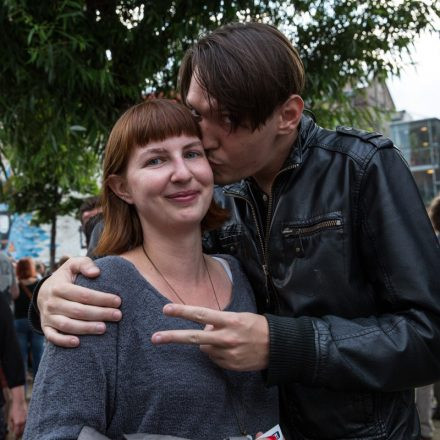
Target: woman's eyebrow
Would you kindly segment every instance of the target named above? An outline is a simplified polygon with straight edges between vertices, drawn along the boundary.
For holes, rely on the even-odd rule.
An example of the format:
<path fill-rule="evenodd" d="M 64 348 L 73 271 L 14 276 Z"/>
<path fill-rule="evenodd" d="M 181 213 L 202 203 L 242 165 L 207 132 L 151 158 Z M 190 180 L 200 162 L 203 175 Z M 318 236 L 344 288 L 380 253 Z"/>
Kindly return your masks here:
<path fill-rule="evenodd" d="M 161 154 L 166 153 L 167 150 L 165 148 L 159 147 L 148 147 L 144 149 L 144 154 L 152 153 L 153 154 Z"/>
<path fill-rule="evenodd" d="M 201 146 L 202 148 L 202 142 L 199 140 L 195 141 L 194 141 L 184 145 L 183 147 L 184 149 L 191 148 L 197 146 Z"/>

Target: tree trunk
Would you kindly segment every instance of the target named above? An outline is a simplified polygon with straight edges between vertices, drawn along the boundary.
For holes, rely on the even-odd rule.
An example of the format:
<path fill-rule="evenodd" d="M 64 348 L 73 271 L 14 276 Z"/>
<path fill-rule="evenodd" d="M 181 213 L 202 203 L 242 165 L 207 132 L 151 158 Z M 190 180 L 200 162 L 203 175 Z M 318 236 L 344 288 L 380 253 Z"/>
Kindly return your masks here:
<path fill-rule="evenodd" d="M 52 218 L 51 225 L 50 247 L 50 265 L 52 272 L 56 269 L 55 265 L 56 261 L 55 262 L 56 252 L 56 235 L 57 217 L 55 214 Z"/>

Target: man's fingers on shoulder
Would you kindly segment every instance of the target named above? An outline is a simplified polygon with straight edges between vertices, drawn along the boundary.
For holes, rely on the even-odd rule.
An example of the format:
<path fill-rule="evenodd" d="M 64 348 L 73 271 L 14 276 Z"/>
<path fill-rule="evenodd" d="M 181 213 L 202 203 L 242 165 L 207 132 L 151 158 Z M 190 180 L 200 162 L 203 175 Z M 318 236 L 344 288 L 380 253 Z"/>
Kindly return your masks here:
<path fill-rule="evenodd" d="M 45 306 L 50 307 L 52 313 L 56 311 L 61 304 L 61 300 L 69 301 L 75 303 L 79 303 L 87 305 L 96 306 L 107 308 L 118 308 L 121 304 L 121 299 L 117 294 L 103 292 L 85 287 L 64 282 L 61 282 L 52 286 L 52 300 L 47 302 L 47 304 L 43 304 L 40 306 L 44 309 Z M 108 313 L 112 315 L 115 310 L 110 310 Z M 56 300 L 58 297 L 59 301 Z"/>
<path fill-rule="evenodd" d="M 59 270 L 64 268 L 71 273 L 76 275 L 80 273 L 87 277 L 95 277 L 99 275 L 99 269 L 93 261 L 93 260 L 88 257 L 73 257 L 68 260 L 61 266 Z"/>
<path fill-rule="evenodd" d="M 53 328 L 48 326 L 43 326 L 43 331 L 45 336 L 48 341 L 55 345 L 66 348 L 73 348 L 79 346 L 79 338 L 75 336 L 62 334 Z"/>
<path fill-rule="evenodd" d="M 102 307 L 116 308 L 120 306 L 121 302 L 121 298 L 115 294 L 103 292 L 77 285 L 71 285 L 69 291 L 70 289 L 70 296 L 68 299 L 82 304 L 91 305 Z M 66 285 L 62 290 L 66 292 Z M 112 314 L 113 310 L 108 313 Z"/>
<path fill-rule="evenodd" d="M 49 326 L 59 331 L 63 334 L 84 335 L 92 334 L 97 335 L 105 333 L 106 329 L 106 326 L 104 322 L 96 321 L 84 321 L 73 319 L 68 318 L 62 315 L 54 315 Z"/>

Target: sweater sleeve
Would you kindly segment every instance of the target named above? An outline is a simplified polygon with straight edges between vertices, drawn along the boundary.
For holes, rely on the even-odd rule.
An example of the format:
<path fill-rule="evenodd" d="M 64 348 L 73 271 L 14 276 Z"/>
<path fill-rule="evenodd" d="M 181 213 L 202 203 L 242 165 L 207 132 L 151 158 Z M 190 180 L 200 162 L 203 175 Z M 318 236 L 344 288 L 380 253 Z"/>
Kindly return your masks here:
<path fill-rule="evenodd" d="M 80 342 L 80 347 L 73 349 L 65 349 L 48 343 L 41 361 L 33 392 L 24 436 L 24 440 L 76 439 L 84 426 L 89 426 L 104 434 L 113 416 L 116 385 L 118 323 L 108 323 L 106 334 L 97 336 L 82 336 Z M 79 277 L 76 283 L 90 288 L 93 281 Z M 106 286 L 102 282 L 101 289 L 105 290 Z"/>
<path fill-rule="evenodd" d="M 0 295 L 0 365 L 3 369 L 9 389 L 25 384 L 25 375 L 23 362 L 18 342 L 16 335 L 12 313 L 6 300 L 3 295 Z"/>

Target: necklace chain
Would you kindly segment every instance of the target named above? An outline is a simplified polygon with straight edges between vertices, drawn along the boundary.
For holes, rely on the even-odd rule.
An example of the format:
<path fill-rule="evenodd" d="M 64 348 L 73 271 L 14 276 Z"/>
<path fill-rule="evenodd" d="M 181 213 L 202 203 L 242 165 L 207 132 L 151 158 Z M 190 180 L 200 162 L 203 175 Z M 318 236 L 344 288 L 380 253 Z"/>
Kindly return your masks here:
<path fill-rule="evenodd" d="M 222 372 L 224 379 L 225 379 L 227 391 L 232 405 L 232 411 L 234 414 L 237 424 L 242 435 L 246 435 L 247 433 L 245 428 L 242 422 L 239 417 L 237 409 L 234 404 L 238 404 L 243 411 L 242 403 L 240 399 L 234 399 L 234 394 L 228 377 L 226 371 L 220 369 Z M 182 304 L 186 305 L 186 304 L 181 297 L 169 282 L 152 260 L 149 256 L 142 242 L 142 249 L 147 259 L 169 288 L 179 300 Z M 205 268 L 211 285 L 212 291 L 216 301 L 219 311 L 221 309 L 216 292 L 206 260 L 205 254 L 202 254 Z"/>
<path fill-rule="evenodd" d="M 169 288 L 182 304 L 186 305 L 185 301 L 181 297 L 169 282 L 152 260 L 149 256 L 142 242 L 142 249 L 147 259 Z M 213 294 L 217 304 L 218 309 L 220 312 L 221 308 L 219 302 L 213 282 L 211 276 L 206 260 L 205 254 L 202 254 L 205 269 L 207 273 L 209 279 Z"/>

